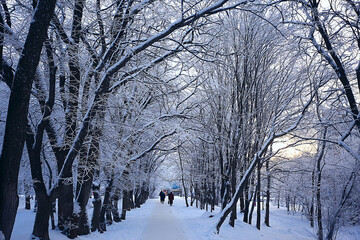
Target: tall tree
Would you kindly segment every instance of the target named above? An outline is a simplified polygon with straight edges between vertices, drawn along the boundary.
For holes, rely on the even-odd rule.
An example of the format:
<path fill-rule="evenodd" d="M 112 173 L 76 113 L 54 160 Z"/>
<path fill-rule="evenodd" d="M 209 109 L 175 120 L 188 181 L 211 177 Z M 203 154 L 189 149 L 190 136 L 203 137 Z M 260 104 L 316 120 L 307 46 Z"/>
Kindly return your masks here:
<path fill-rule="evenodd" d="M 0 194 L 0 228 L 6 239 L 10 239 L 18 205 L 17 184 L 20 161 L 22 154 L 26 135 L 27 117 L 29 104 L 30 94 L 35 73 L 39 60 L 43 44 L 46 38 L 47 30 L 52 16 L 54 12 L 56 0 L 44 1 L 46 0 L 39 0 L 30 27 L 15 74 L 12 87 L 9 101 L 8 110 L 3 147 L 0 159 L 0 187 L 2 190 Z"/>

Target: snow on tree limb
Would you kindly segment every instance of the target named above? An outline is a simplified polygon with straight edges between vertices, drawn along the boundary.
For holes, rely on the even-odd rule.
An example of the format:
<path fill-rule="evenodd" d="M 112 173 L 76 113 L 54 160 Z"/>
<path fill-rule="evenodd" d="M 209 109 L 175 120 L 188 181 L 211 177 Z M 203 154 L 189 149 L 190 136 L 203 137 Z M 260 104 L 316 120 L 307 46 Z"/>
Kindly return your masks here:
<path fill-rule="evenodd" d="M 242 1 L 232 5 L 229 7 L 221 9 L 229 0 L 222 0 L 215 3 L 208 7 L 201 10 L 194 14 L 183 19 L 181 18 L 175 21 L 162 31 L 157 34 L 150 37 L 146 40 L 133 48 L 118 61 L 107 69 L 98 86 L 92 101 L 82 121 L 82 123 L 65 160 L 63 166 L 53 187 L 50 191 L 53 191 L 60 179 L 64 177 L 64 169 L 69 169 L 76 157 L 91 126 L 92 118 L 96 115 L 100 108 L 99 104 L 104 95 L 109 93 L 109 86 L 111 77 L 121 69 L 136 55 L 161 40 L 168 36 L 172 33 L 181 28 L 189 25 L 201 18 L 215 14 L 221 11 L 226 11 L 235 8 L 241 4 L 246 4 L 248 1 Z"/>

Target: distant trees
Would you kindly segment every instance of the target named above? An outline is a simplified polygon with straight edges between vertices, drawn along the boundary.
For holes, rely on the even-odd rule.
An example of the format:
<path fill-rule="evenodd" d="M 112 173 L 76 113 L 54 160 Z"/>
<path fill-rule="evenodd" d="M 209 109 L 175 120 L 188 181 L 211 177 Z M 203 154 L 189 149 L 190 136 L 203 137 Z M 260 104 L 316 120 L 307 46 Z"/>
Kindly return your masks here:
<path fill-rule="evenodd" d="M 284 39 L 274 26 L 250 13 L 238 13 L 222 15 L 214 20 L 222 29 L 221 33 L 213 29 L 207 30 L 217 36 L 211 41 L 215 44 L 207 48 L 205 54 L 200 56 L 208 59 L 215 58 L 214 62 L 201 65 L 204 70 L 202 76 L 206 81 L 197 89 L 196 97 L 197 107 L 190 113 L 195 116 L 188 121 L 184 121 L 184 128 L 195 133 L 193 137 L 188 133 L 190 143 L 186 145 L 189 151 L 183 151 L 190 162 L 187 166 L 191 174 L 190 191 L 202 209 L 210 203 L 212 207 L 220 201 L 223 210 L 223 214 L 218 225 L 218 230 L 227 216 L 231 212 L 230 225 L 234 226 L 234 222 L 237 217 L 236 203 L 240 203 L 240 210 L 243 214 L 243 221 L 250 223 L 252 213 L 250 204 L 260 200 L 262 193 L 261 188 L 261 168 L 263 163 L 272 156 L 270 147 L 274 139 L 293 131 L 311 102 L 313 94 L 308 97 L 306 102 L 302 102 L 299 98 L 303 92 L 309 90 L 305 83 L 300 85 L 295 83 L 299 77 L 300 64 L 301 60 L 295 57 L 296 52 L 288 45 L 279 43 Z M 260 228 L 260 206 L 258 203 L 258 218 L 257 227 Z M 257 176 L 255 170 L 258 165 Z"/>

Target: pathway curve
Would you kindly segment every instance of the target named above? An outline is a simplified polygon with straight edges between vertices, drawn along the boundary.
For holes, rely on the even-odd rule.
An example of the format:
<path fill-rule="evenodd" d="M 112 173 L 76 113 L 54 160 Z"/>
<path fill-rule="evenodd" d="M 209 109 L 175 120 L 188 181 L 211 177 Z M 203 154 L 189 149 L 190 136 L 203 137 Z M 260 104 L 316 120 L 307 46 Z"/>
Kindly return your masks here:
<path fill-rule="evenodd" d="M 159 240 L 163 239 L 182 240 L 187 240 L 186 234 L 184 232 L 181 226 L 181 223 L 174 214 L 173 210 L 175 206 L 171 206 L 167 204 L 161 204 L 159 200 L 155 204 L 155 206 L 149 220 L 149 222 L 144 231 L 141 240 Z"/>

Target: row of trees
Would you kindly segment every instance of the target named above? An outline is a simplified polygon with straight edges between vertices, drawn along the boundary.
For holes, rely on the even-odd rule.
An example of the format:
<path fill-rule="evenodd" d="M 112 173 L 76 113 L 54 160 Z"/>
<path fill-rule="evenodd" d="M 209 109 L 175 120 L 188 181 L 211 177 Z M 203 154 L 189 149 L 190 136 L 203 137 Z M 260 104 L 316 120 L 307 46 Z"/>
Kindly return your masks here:
<path fill-rule="evenodd" d="M 218 33 L 219 40 L 205 52 L 216 55 L 215 62 L 200 65 L 208 70 L 202 76 L 206 81 L 198 91 L 197 102 L 201 102 L 194 112 L 195 117 L 182 124 L 197 134 L 188 134 L 189 141 L 179 151 L 182 158 L 181 172 L 192 201 L 202 208 L 212 207 L 220 202 L 223 210 L 217 225 L 218 232 L 227 215 L 232 226 L 240 210 L 244 222 L 251 223 L 255 202 L 266 201 L 265 223 L 269 227 L 269 206 L 271 200 L 279 206 L 283 204 L 294 211 L 299 210 L 307 216 L 316 233 L 318 239 L 335 239 L 338 228 L 345 224 L 358 224 L 359 207 L 356 201 L 359 195 L 358 123 L 357 94 L 359 85 L 358 76 L 358 42 L 357 5 L 353 2 L 333 2 L 329 5 L 321 1 L 280 1 L 268 4 L 263 3 L 242 13 L 230 14 L 219 18 L 224 38 Z M 260 204 L 258 204 L 256 226 L 260 230 Z"/>
<path fill-rule="evenodd" d="M 236 202 L 240 201 L 240 210 L 243 214 L 243 221 L 251 223 L 252 213 L 254 209 L 255 197 L 260 203 L 261 183 L 261 167 L 266 161 L 269 170 L 268 161 L 274 154 L 271 150 L 271 146 L 274 140 L 294 130 L 303 117 L 313 97 L 313 93 L 304 97 L 309 90 L 309 83 L 297 84 L 300 78 L 302 59 L 297 57 L 296 47 L 290 41 L 284 44 L 282 35 L 272 25 L 252 13 L 238 13 L 225 15 L 219 21 L 222 27 L 222 34 L 217 34 L 216 44 L 210 46 L 206 52 L 215 54 L 216 62 L 200 66 L 206 69 L 201 77 L 206 78 L 206 82 L 199 87 L 197 99 L 201 99 L 198 107 L 194 109 L 194 118 L 184 122 L 184 126 L 190 127 L 190 131 L 197 131 L 196 138 L 189 134 L 189 142 L 180 149 L 180 153 L 188 162 L 188 187 L 200 202 L 200 206 L 211 205 L 211 210 L 219 201 L 223 210 L 231 212 L 230 225 L 234 226 L 238 211 Z M 273 14 L 272 22 L 277 17 L 275 12 L 269 11 L 260 14 Z M 260 217 L 257 217 L 257 226 L 260 230 Z M 269 226 L 269 211 L 267 211 L 267 225 Z M 256 213 L 260 214 L 260 204 Z"/>
<path fill-rule="evenodd" d="M 18 1 L 2 1 L 0 24 L 1 48 L 2 100 L 1 129 L 2 149 L 0 161 L 0 229 L 6 239 L 10 239 L 18 202 L 18 183 L 25 179 L 30 166 L 33 186 L 38 206 L 33 232 L 34 237 L 48 240 L 48 224 L 57 198 L 58 227 L 71 238 L 88 233 L 92 230 L 106 231 L 106 223 L 120 220 L 132 206 L 140 206 L 154 189 L 154 174 L 169 153 L 178 159 L 181 179 L 187 196 L 200 207 L 212 210 L 220 203 L 222 210 L 217 226 L 217 232 L 229 214 L 232 227 L 240 209 L 243 214 L 243 221 L 251 224 L 255 200 L 259 203 L 264 196 L 266 203 L 265 223 L 269 226 L 269 203 L 271 199 L 301 207 L 317 230 L 318 239 L 332 239 L 342 216 L 349 216 L 354 223 L 357 215 L 344 214 L 347 207 L 356 214 L 359 206 L 351 203 L 358 192 L 356 185 L 359 172 L 358 136 L 360 127 L 356 94 L 360 88 L 358 61 L 358 3 L 350 1 L 336 1 L 326 4 L 321 1 L 263 1 L 251 3 L 244 1 L 176 1 L 130 0 Z M 293 149 L 301 144 L 310 145 L 307 157 L 285 155 L 283 149 Z M 94 214 L 90 225 L 85 209 L 92 191 L 94 198 Z M 257 204 L 257 226 L 260 230 L 260 204 Z M 117 208 L 120 197 L 123 203 L 121 216 Z"/>
<path fill-rule="evenodd" d="M 176 64 L 178 52 L 196 45 L 194 31 L 202 24 L 200 19 L 245 4 L 241 2 L 231 2 L 225 1 L 202 3 L 189 2 L 100 0 L 48 1 L 3 1 L 1 15 L 1 63 L 2 80 L 9 86 L 10 92 L 5 129 L 3 137 L 0 167 L 0 229 L 6 240 L 10 238 L 18 204 L 17 188 L 20 162 L 25 141 L 38 208 L 33 231 L 33 237 L 48 239 L 48 223 L 53 201 L 57 198 L 58 227 L 71 238 L 90 231 L 85 207 L 93 187 L 99 224 L 94 222 L 92 227 L 104 231 L 104 213 L 111 206 L 115 206 L 119 197 L 123 196 L 123 210 L 127 210 L 130 197 L 134 194 L 139 205 L 146 199 L 149 192 L 148 180 L 156 167 L 159 154 L 153 154 L 155 149 L 162 154 L 167 147 L 159 148 L 161 141 L 176 133 L 176 126 L 169 127 L 166 123 L 181 112 L 173 113 L 171 97 L 191 83 L 192 79 L 186 76 Z M 107 179 L 104 201 L 100 202 L 98 178 Z M 173 81 L 181 75 L 183 81 L 189 79 L 190 83 L 179 85 Z M 171 8 L 171 13 L 163 7 L 164 3 Z M 175 62 L 164 62 L 172 56 Z"/>

